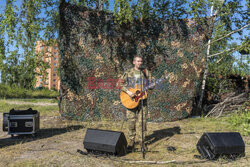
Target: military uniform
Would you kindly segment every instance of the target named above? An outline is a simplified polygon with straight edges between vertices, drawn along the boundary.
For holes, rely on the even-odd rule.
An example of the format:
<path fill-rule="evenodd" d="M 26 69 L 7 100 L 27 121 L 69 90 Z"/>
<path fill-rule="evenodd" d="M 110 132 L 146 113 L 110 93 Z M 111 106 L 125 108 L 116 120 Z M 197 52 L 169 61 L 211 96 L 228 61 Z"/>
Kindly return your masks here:
<path fill-rule="evenodd" d="M 128 135 L 128 140 L 129 138 L 128 145 L 130 146 L 134 146 L 136 139 L 136 131 L 138 135 L 137 135 L 139 143 L 141 144 L 142 140 L 142 121 L 141 115 L 142 117 L 141 110 L 141 101 L 139 105 L 139 106 L 133 109 L 127 109 L 127 113 L 128 129 L 129 130 Z M 127 92 L 129 87 L 130 88 L 135 86 L 135 85 L 143 83 L 145 87 L 149 82 L 151 78 L 151 74 L 146 68 L 142 73 L 143 79 L 141 79 L 140 75 L 140 71 L 135 69 L 136 68 L 131 68 L 125 72 L 121 78 L 123 82 L 121 84 L 121 90 L 125 92 Z M 144 137 L 147 130 L 147 121 L 146 123 L 148 113 L 147 106 L 147 99 L 143 99 L 143 125 Z"/>

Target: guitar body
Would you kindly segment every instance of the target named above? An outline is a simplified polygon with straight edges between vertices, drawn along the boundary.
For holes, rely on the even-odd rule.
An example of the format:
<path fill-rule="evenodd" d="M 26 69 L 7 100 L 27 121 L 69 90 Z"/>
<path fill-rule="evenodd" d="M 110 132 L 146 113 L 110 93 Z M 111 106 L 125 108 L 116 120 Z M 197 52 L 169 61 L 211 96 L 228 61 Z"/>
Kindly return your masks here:
<path fill-rule="evenodd" d="M 129 109 L 133 109 L 137 107 L 139 104 L 141 99 L 146 99 L 147 97 L 147 93 L 145 90 L 142 94 L 141 91 L 141 87 L 140 85 L 136 85 L 135 88 L 129 88 L 128 90 L 135 94 L 136 96 L 132 98 L 125 92 L 123 91 L 121 91 L 120 96 L 121 101 L 124 106 Z"/>
<path fill-rule="evenodd" d="M 158 80 L 154 83 L 152 83 L 144 88 L 141 94 L 141 85 L 137 85 L 133 88 L 129 88 L 128 90 L 136 95 L 132 99 L 126 92 L 122 91 L 121 90 L 120 97 L 121 101 L 124 106 L 128 109 L 132 109 L 136 108 L 139 104 L 141 100 L 141 99 L 145 99 L 147 98 L 147 94 L 146 90 L 151 89 L 156 85 L 163 82 L 164 81 L 168 78 L 169 78 L 170 74 L 169 74 Z"/>

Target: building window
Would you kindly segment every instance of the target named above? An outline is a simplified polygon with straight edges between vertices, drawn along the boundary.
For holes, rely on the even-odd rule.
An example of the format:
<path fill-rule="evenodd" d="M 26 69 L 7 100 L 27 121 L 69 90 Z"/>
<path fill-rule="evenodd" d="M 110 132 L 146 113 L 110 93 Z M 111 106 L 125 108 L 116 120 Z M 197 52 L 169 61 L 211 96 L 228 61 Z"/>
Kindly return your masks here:
<path fill-rule="evenodd" d="M 56 63 L 54 63 L 54 66 L 56 66 Z"/>
<path fill-rule="evenodd" d="M 57 48 L 55 45 L 54 49 L 56 50 Z"/>
<path fill-rule="evenodd" d="M 52 80 L 55 82 L 56 82 L 56 79 Z"/>
<path fill-rule="evenodd" d="M 54 58 L 54 60 L 57 60 L 57 58 Z"/>
<path fill-rule="evenodd" d="M 42 79 L 41 77 L 40 81 L 44 80 Z"/>
<path fill-rule="evenodd" d="M 55 71 L 58 69 L 54 68 L 54 72 Z"/>
<path fill-rule="evenodd" d="M 55 88 L 56 86 L 54 83 L 53 87 Z"/>
<path fill-rule="evenodd" d="M 56 74 L 53 74 L 53 76 L 56 76 Z"/>
<path fill-rule="evenodd" d="M 57 55 L 57 52 L 54 52 L 54 55 Z"/>

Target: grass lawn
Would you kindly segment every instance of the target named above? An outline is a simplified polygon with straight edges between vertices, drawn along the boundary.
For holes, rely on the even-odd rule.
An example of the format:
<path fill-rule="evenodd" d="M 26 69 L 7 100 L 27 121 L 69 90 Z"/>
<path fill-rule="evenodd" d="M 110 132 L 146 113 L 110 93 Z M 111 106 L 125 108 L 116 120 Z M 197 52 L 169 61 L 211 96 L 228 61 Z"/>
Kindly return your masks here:
<path fill-rule="evenodd" d="M 36 138 L 32 138 L 29 136 L 16 136 L 12 139 L 6 132 L 0 131 L 0 166 L 153 166 L 213 166 L 247 166 L 250 156 L 250 138 L 249 133 L 242 128 L 237 128 L 232 120 L 232 116 L 219 118 L 190 118 L 173 122 L 164 122 L 160 123 L 148 122 L 148 128 L 147 139 L 149 151 L 146 154 L 146 159 L 144 160 L 140 151 L 140 146 L 136 145 L 137 151 L 121 157 L 108 157 L 89 155 L 83 155 L 77 152 L 77 150 L 87 151 L 83 147 L 83 141 L 87 128 L 95 128 L 109 130 L 122 131 L 127 138 L 128 130 L 128 126 L 127 122 L 102 121 L 90 122 L 82 122 L 66 120 L 61 118 L 58 112 L 58 108 L 57 101 L 46 99 L 38 99 L 20 100 L 16 99 L 6 100 L 1 99 L 0 102 L 0 112 L 8 112 L 11 108 L 20 109 L 26 109 L 32 107 L 40 112 L 40 130 Z M 231 132 L 236 131 L 241 133 L 246 146 L 246 156 L 233 161 L 228 159 L 220 158 L 215 161 L 208 161 L 195 158 L 194 155 L 199 155 L 196 145 L 201 136 L 205 132 Z M 137 160 L 158 162 L 169 161 L 174 161 L 167 164 L 144 164 L 146 163 L 137 164 L 129 163 L 129 161 L 139 161 Z M 169 151 L 167 148 L 171 146 L 177 149 L 174 151 Z M 2 129 L 2 113 L 0 119 L 0 129 Z"/>
<path fill-rule="evenodd" d="M 52 103 L 57 103 L 58 101 L 58 100 L 54 98 L 52 99 L 48 99 L 44 98 L 38 99 L 31 98 L 23 99 L 18 99 L 12 98 L 14 99 L 8 99 L 6 100 L 2 99 L 2 103 L 4 101 L 13 101 L 28 102 L 32 102 L 37 103 L 37 102 Z"/>
<path fill-rule="evenodd" d="M 39 111 L 41 116 L 59 116 L 58 109 L 59 111 L 58 102 L 58 101 L 54 99 L 10 99 L 6 100 L 4 99 L 0 99 L 0 113 L 7 112 L 8 112 L 13 108 L 17 110 L 19 110 L 31 108 Z"/>

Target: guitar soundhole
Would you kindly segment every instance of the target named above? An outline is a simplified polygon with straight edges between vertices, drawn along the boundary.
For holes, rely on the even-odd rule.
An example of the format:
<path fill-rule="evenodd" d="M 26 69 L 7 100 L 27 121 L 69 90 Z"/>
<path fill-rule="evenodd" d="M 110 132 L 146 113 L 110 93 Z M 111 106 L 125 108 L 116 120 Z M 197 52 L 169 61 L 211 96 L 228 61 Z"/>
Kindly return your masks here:
<path fill-rule="evenodd" d="M 140 93 L 140 91 L 138 89 L 136 92 L 136 95 L 139 95 Z"/>

